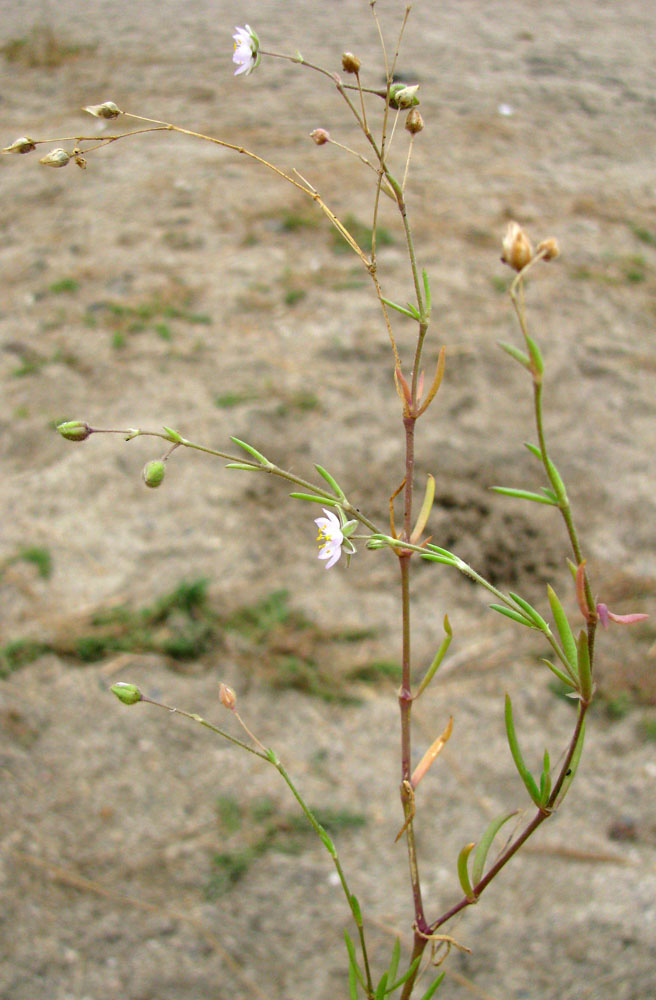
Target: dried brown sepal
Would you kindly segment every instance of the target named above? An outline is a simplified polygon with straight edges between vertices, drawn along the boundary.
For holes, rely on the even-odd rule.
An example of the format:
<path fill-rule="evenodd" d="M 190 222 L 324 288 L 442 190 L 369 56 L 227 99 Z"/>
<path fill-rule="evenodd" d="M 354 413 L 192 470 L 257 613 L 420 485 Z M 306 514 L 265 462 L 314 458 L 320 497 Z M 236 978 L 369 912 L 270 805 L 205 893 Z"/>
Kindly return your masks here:
<path fill-rule="evenodd" d="M 548 238 L 548 239 L 541 241 L 536 248 L 536 253 L 541 255 L 542 259 L 545 261 L 550 261 L 556 259 L 560 254 L 560 250 L 558 242 L 555 238 Z"/>
<path fill-rule="evenodd" d="M 405 129 L 413 135 L 421 132 L 424 128 L 424 123 L 423 118 L 418 109 L 413 107 L 408 113 L 405 124 Z"/>
<path fill-rule="evenodd" d="M 533 256 L 533 252 L 529 237 L 515 220 L 509 222 L 503 239 L 501 260 L 518 272 L 529 264 Z"/>
<path fill-rule="evenodd" d="M 342 67 L 345 72 L 353 74 L 359 73 L 361 62 L 352 52 L 345 52 L 342 56 Z"/>
<path fill-rule="evenodd" d="M 219 683 L 219 698 L 223 706 L 230 710 L 234 710 L 236 703 L 236 695 L 233 689 L 221 682 Z"/>
<path fill-rule="evenodd" d="M 330 140 L 330 134 L 326 129 L 318 128 L 313 130 L 310 134 L 310 136 L 314 142 L 318 145 L 322 145 L 328 143 Z"/>

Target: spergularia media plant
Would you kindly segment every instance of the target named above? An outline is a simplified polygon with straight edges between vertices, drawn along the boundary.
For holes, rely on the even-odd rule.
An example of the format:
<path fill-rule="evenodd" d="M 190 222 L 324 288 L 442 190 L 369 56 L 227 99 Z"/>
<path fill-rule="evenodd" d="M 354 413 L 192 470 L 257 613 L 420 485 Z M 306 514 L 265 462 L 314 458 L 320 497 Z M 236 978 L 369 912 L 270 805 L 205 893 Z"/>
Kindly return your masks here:
<path fill-rule="evenodd" d="M 308 511 L 308 545 L 299 558 L 317 559 L 334 574 L 345 570 L 351 557 L 394 559 L 398 567 L 402 680 L 398 695 L 400 719 L 399 850 L 403 841 L 408 858 L 413 940 L 411 952 L 403 957 L 398 939 L 382 969 L 373 965 L 368 946 L 366 916 L 352 891 L 333 840 L 319 822 L 274 750 L 265 746 L 238 713 L 236 693 L 221 683 L 218 701 L 241 725 L 241 739 L 197 714 L 173 709 L 277 770 L 333 861 L 347 912 L 344 995 L 352 999 L 419 996 L 427 1000 L 439 991 L 445 972 L 438 967 L 458 943 L 448 931 L 451 918 L 476 902 L 534 832 L 559 808 L 574 780 L 584 744 L 586 717 L 595 692 L 594 659 L 597 624 L 632 624 L 645 615 L 613 613 L 595 597 L 565 484 L 549 448 L 543 425 L 544 358 L 528 323 L 525 301 L 526 274 L 556 260 L 560 252 L 556 240 L 547 236 L 534 246 L 520 224 L 512 220 L 500 238 L 502 258 L 514 274 L 510 294 L 518 325 L 518 342 L 499 345 L 525 372 L 535 411 L 535 440 L 526 446 L 542 471 L 543 484 L 538 492 L 516 487 L 493 487 L 513 503 L 541 504 L 553 508 L 554 522 L 560 519 L 570 551 L 571 587 L 579 609 L 573 621 L 566 613 L 564 599 L 550 585 L 541 611 L 519 594 L 500 590 L 455 553 L 433 542 L 429 523 L 436 490 L 433 474 L 421 485 L 415 479 L 416 426 L 435 402 L 446 368 L 445 350 L 430 340 L 431 283 L 417 253 L 406 197 L 413 146 L 423 131 L 419 87 L 396 81 L 397 58 L 411 7 L 406 7 L 392 53 L 386 47 L 373 0 L 370 4 L 374 27 L 379 34 L 386 85 L 365 86 L 358 56 L 345 51 L 338 72 L 311 63 L 301 55 L 267 51 L 250 25 L 233 28 L 235 75 L 249 75 L 269 59 L 283 60 L 337 91 L 345 111 L 365 138 L 369 155 L 357 154 L 357 168 L 371 184 L 372 241 L 366 248 L 299 171 L 289 172 L 241 145 L 238 136 L 227 141 L 120 107 L 111 100 L 86 106 L 85 112 L 123 127 L 112 133 L 55 140 L 20 137 L 6 146 L 4 153 L 27 154 L 46 146 L 39 163 L 51 168 L 83 167 L 107 145 L 165 131 L 232 150 L 255 170 L 267 170 L 305 196 L 341 235 L 368 277 L 380 308 L 381 334 L 389 346 L 390 403 L 397 408 L 405 458 L 397 476 L 398 488 L 389 500 L 389 524 L 377 523 L 323 465 L 315 465 L 316 477 L 307 479 L 284 469 L 250 443 L 233 437 L 234 450 L 228 452 L 189 440 L 177 430 L 112 429 L 92 426 L 84 420 L 67 421 L 57 428 L 63 439 L 80 443 L 99 433 L 161 439 L 163 450 L 143 468 L 143 480 L 150 489 L 162 487 L 170 458 L 181 448 L 194 449 L 223 460 L 227 469 L 269 474 L 293 485 L 292 497 Z M 410 578 L 418 562 L 432 562 L 435 573 L 459 571 L 489 593 L 491 609 L 522 629 L 541 633 L 546 652 L 543 662 L 576 702 L 576 718 L 567 744 L 544 754 L 541 772 L 534 775 L 524 760 L 510 697 L 505 697 L 505 724 L 510 754 L 532 808 L 528 818 L 504 827 L 517 812 L 513 804 L 463 847 L 454 864 L 453 896 L 442 912 L 427 912 L 422 896 L 421 863 L 415 835 L 415 803 L 421 781 L 453 734 L 453 719 L 443 720 L 443 729 L 412 767 L 412 706 L 434 680 L 452 641 L 450 620 L 444 615 L 444 639 L 427 669 L 411 662 Z M 395 204 L 407 255 L 408 304 L 399 304 L 385 295 L 385 276 L 379 270 L 376 238 L 382 198 Z M 120 681 L 111 690 L 126 705 L 145 703 L 172 709 L 145 696 L 134 684 Z M 336 144 L 347 156 L 353 152 L 318 124 L 310 136 L 317 145 Z M 316 548 L 311 533 L 314 504 L 322 510 L 314 520 Z M 378 80 L 378 67 L 367 67 L 367 77 Z M 319 594 L 326 578 L 321 573 L 315 582 Z M 408 339 L 408 319 L 414 324 L 414 337 Z M 432 367 L 424 361 L 429 352 L 434 358 Z"/>

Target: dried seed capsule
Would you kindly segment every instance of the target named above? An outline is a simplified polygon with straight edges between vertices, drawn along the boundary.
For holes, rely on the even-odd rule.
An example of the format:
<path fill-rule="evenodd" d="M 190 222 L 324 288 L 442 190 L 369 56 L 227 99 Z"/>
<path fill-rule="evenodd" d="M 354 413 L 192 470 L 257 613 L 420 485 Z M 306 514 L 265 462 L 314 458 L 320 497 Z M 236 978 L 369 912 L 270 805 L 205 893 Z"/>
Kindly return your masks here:
<path fill-rule="evenodd" d="M 342 56 L 342 67 L 344 71 L 352 74 L 356 74 L 359 72 L 361 64 L 360 60 L 351 52 L 345 52 Z"/>
<path fill-rule="evenodd" d="M 51 151 L 39 161 L 42 165 L 53 167 L 63 167 L 67 165 L 71 158 L 71 154 L 62 148 L 56 148 Z"/>
<path fill-rule="evenodd" d="M 501 260 L 518 272 L 522 270 L 532 259 L 533 253 L 530 241 L 525 233 L 516 221 L 510 221 L 507 227 L 502 246 L 503 250 Z"/>
<path fill-rule="evenodd" d="M 122 112 L 113 101 L 107 101 L 101 104 L 84 107 L 83 110 L 93 115 L 93 116 L 105 119 L 112 119 L 118 117 Z"/>
<path fill-rule="evenodd" d="M 2 149 L 2 153 L 15 153 L 24 154 L 33 151 L 36 147 L 36 145 L 29 137 L 21 136 L 8 146 Z"/>

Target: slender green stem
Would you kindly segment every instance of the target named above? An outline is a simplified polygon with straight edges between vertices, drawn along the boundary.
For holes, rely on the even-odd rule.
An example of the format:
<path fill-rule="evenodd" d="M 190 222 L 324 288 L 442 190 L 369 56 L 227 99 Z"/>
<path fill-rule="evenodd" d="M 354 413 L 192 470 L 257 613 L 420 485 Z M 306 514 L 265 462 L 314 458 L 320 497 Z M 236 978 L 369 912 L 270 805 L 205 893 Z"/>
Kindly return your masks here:
<path fill-rule="evenodd" d="M 404 817 L 404 827 L 407 847 L 416 926 L 423 931 L 427 925 L 423 906 L 413 821 L 414 811 L 414 797 L 411 784 L 411 714 L 413 697 L 411 687 L 411 628 L 410 605 L 410 566 L 412 554 L 409 549 L 402 549 L 398 554 L 401 577 L 402 632 L 402 680 L 399 696 L 401 734 L 401 799 Z M 409 539 L 412 528 L 412 511 L 414 464 L 414 437 L 416 421 L 415 417 L 404 417 L 405 439 L 404 537 Z"/>
<path fill-rule="evenodd" d="M 276 756 L 272 754 L 268 759 L 276 768 L 290 789 L 308 820 L 328 851 L 333 861 L 341 886 L 352 913 L 353 907 L 351 902 L 352 896 L 339 857 L 332 841 L 326 834 L 293 782 L 288 773 Z M 355 920 L 361 946 L 367 984 L 368 996 L 373 998 L 373 986 L 367 949 L 362 922 Z"/>
<path fill-rule="evenodd" d="M 184 447 L 226 460 L 232 464 L 238 464 L 242 467 L 247 466 L 250 471 L 267 473 L 302 487 L 306 491 L 325 497 L 327 501 L 335 501 L 335 495 L 323 486 L 319 485 L 287 471 L 268 461 L 265 465 L 206 446 L 195 443 L 181 437 L 179 441 L 174 442 L 175 447 Z M 109 433 L 125 435 L 129 440 L 139 437 L 155 437 L 171 443 L 171 437 L 165 433 L 138 429 L 134 428 L 126 429 L 93 428 L 92 433 Z M 339 505 L 347 515 L 358 521 L 374 533 L 379 534 L 379 528 L 345 497 L 339 501 Z"/>
<path fill-rule="evenodd" d="M 434 933 L 437 929 L 466 907 L 475 903 L 484 890 L 493 880 L 541 824 L 551 815 L 564 781 L 568 774 L 586 714 L 588 706 L 579 701 L 579 711 L 576 724 L 562 765 L 545 808 L 539 810 L 522 832 L 501 855 L 484 876 L 474 887 L 474 898 L 470 899 L 465 896 L 457 903 L 430 925 L 430 933 Z"/>
<path fill-rule="evenodd" d="M 260 750 L 254 748 L 243 741 L 231 735 L 202 717 L 195 713 L 190 713 L 186 711 L 149 698 L 142 695 L 141 701 L 155 706 L 174 714 L 180 715 L 199 724 L 232 743 L 268 762 L 268 756 Z"/>
<path fill-rule="evenodd" d="M 136 129 L 114 135 L 100 136 L 88 136 L 82 135 L 50 138 L 33 140 L 34 145 L 45 144 L 52 144 L 58 142 L 96 142 L 97 146 L 86 148 L 80 152 L 87 153 L 124 138 L 160 131 L 169 131 L 168 125 L 163 124 L 155 127 Z"/>
<path fill-rule="evenodd" d="M 274 766 L 291 791 L 306 817 L 328 851 L 333 861 L 343 890 L 350 909 L 353 911 L 352 896 L 334 844 L 320 824 L 298 790 L 287 771 L 273 751 L 265 749 L 258 739 L 252 734 L 239 715 L 235 714 L 239 722 L 251 738 L 261 749 L 257 749 L 223 730 L 196 713 L 191 713 L 155 700 L 142 695 L 140 700 L 174 714 L 180 715 L 208 729 L 223 738 Z M 368 987 L 369 996 L 373 998 L 373 987 L 367 950 L 361 921 L 356 921 L 360 938 Z"/>

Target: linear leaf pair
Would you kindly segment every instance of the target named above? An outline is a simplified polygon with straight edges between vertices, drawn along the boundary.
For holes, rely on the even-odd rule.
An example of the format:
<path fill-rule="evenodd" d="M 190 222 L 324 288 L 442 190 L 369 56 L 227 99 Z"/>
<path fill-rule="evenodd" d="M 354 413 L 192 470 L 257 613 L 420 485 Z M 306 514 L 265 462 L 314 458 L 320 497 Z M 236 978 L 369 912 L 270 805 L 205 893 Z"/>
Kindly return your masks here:
<path fill-rule="evenodd" d="M 477 899 L 475 887 L 481 880 L 490 848 L 497 834 L 501 828 L 512 816 L 516 815 L 516 810 L 496 818 L 489 823 L 478 845 L 472 843 L 467 845 L 461 850 L 458 860 L 458 873 L 461 886 L 467 899 L 473 902 Z M 476 847 L 472 869 L 471 880 L 469 876 L 468 865 L 469 857 L 474 847 Z"/>
<path fill-rule="evenodd" d="M 506 693 L 505 706 L 505 719 L 508 742 L 512 756 L 519 774 L 534 804 L 541 809 L 546 809 L 550 793 L 549 760 L 548 755 L 545 750 L 544 765 L 539 789 L 533 776 L 525 764 L 518 742 L 514 724 L 511 697 Z"/>

